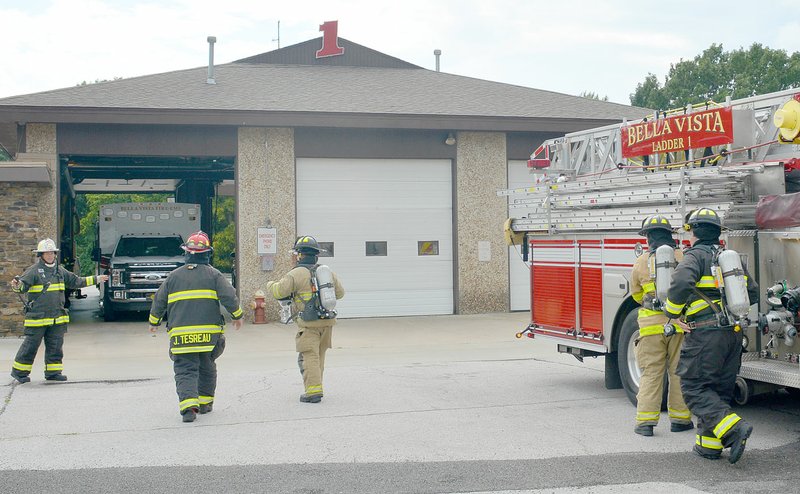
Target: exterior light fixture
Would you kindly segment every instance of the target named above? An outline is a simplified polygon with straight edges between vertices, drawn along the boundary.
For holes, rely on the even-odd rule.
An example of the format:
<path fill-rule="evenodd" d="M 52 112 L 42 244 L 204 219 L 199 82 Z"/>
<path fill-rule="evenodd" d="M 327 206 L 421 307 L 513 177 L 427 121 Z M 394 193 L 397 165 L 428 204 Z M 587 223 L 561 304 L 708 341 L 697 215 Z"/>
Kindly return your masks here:
<path fill-rule="evenodd" d="M 455 135 L 454 137 L 453 133 L 449 133 L 447 136 L 447 137 L 444 142 L 445 144 L 449 146 L 453 146 L 456 142 Z"/>

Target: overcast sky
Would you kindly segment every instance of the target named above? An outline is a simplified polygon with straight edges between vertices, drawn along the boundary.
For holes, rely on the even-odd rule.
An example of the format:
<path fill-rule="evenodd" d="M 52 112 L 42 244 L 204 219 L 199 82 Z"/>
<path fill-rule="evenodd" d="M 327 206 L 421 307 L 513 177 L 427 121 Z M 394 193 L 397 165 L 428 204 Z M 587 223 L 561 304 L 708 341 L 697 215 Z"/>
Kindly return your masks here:
<path fill-rule="evenodd" d="M 795 0 L 728 1 L 670 0 L 662 2 L 618 0 L 571 1 L 567 0 L 340 0 L 160 0 L 124 1 L 78 0 L 0 0 L 0 98 L 73 86 L 83 81 L 133 77 L 207 65 L 207 35 L 217 36 L 215 62 L 224 63 L 278 48 L 278 20 L 280 24 L 280 47 L 320 37 L 319 24 L 338 19 L 340 37 L 429 69 L 435 69 L 434 49 L 442 49 L 441 68 L 443 72 L 571 94 L 592 91 L 615 102 L 629 104 L 629 96 L 650 71 L 663 80 L 673 62 L 694 57 L 713 43 L 722 43 L 726 50 L 748 47 L 755 42 L 791 53 L 799 50 L 800 6 Z"/>

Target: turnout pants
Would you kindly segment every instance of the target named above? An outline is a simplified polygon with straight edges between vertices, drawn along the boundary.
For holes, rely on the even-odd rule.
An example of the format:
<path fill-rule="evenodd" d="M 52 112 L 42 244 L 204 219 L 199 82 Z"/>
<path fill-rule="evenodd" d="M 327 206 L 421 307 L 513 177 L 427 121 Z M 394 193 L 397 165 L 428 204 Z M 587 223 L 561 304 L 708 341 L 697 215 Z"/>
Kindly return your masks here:
<path fill-rule="evenodd" d="M 331 341 L 333 326 L 324 326 L 326 327 L 304 328 L 300 328 L 296 336 L 296 350 L 298 353 L 298 363 L 304 382 L 305 393 L 310 395 L 323 393 L 322 382 L 324 367 L 325 353 L 331 346 Z"/>
<path fill-rule="evenodd" d="M 12 376 L 23 377 L 29 375 L 38 350 L 43 339 L 45 346 L 45 378 L 59 374 L 63 371 L 63 348 L 64 336 L 67 330 L 67 324 L 54 325 L 35 327 L 25 327 L 24 333 L 25 338 L 18 351 L 12 366 Z"/>
<path fill-rule="evenodd" d="M 684 398 L 692 413 L 698 417 L 696 445 L 706 454 L 720 454 L 723 448 L 729 446 L 726 435 L 741 419 L 737 414 L 733 413 L 729 403 L 733 395 L 736 377 L 741 365 L 742 337 L 741 331 L 735 332 L 730 328 L 718 328 L 710 327 L 696 330 L 686 336 L 681 353 L 677 372 L 681 379 L 681 386 Z"/>
<path fill-rule="evenodd" d="M 179 409 L 182 414 L 191 408 L 198 409 L 200 405 L 205 405 L 213 403 L 217 380 L 216 358 L 224 351 L 225 341 L 221 336 L 213 351 L 209 352 L 185 353 L 172 356 L 177 393 L 179 401 Z"/>
<path fill-rule="evenodd" d="M 679 362 L 681 345 L 684 339 L 683 333 L 676 333 L 668 338 L 662 333 L 641 337 L 637 340 L 635 349 L 636 357 L 639 366 L 643 371 L 637 396 L 637 424 L 657 426 L 659 420 L 662 402 L 665 371 L 668 371 L 668 414 L 672 423 L 681 424 L 689 424 L 691 420 L 691 414 L 685 402 L 681 389 L 681 380 L 676 371 Z"/>

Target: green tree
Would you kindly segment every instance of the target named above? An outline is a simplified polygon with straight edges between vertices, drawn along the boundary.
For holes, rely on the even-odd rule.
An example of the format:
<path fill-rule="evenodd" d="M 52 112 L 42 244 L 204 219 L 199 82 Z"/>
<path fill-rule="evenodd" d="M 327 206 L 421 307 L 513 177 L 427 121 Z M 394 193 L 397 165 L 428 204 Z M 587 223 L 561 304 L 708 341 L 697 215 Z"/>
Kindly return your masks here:
<path fill-rule="evenodd" d="M 602 101 L 608 101 L 608 97 L 607 95 L 602 97 L 598 96 L 600 95 L 591 91 L 584 91 L 579 94 L 580 97 Z"/>
<path fill-rule="evenodd" d="M 77 86 L 85 86 L 87 85 L 114 81 L 121 80 L 124 78 L 115 76 L 112 80 L 106 79 L 96 79 L 93 81 L 88 81 L 84 80 L 77 84 Z"/>
<path fill-rule="evenodd" d="M 649 73 L 644 81 L 638 84 L 630 99 L 631 105 L 662 110 L 678 108 L 686 105 L 711 100 L 722 103 L 728 95 L 736 99 L 787 89 L 798 85 L 800 78 L 800 51 L 788 55 L 786 51 L 765 47 L 758 43 L 754 43 L 747 49 L 742 48 L 728 52 L 724 51 L 722 45 L 713 44 L 692 60 L 682 60 L 672 65 L 662 85 L 655 74 Z"/>
<path fill-rule="evenodd" d="M 233 197 L 224 197 L 216 196 L 214 203 L 214 233 L 213 244 L 214 250 L 213 265 L 223 272 L 231 272 L 233 260 L 231 256 L 235 251 L 236 245 L 235 226 L 235 201 Z"/>

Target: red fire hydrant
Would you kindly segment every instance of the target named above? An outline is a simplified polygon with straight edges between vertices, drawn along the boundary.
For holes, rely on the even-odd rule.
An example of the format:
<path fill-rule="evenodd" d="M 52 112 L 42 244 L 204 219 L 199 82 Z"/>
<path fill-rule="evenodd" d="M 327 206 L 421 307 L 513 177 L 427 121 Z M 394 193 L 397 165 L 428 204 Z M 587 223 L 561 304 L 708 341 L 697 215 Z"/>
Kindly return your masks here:
<path fill-rule="evenodd" d="M 254 295 L 254 299 L 250 305 L 253 310 L 254 318 L 254 324 L 266 324 L 265 308 L 266 306 L 266 294 L 261 290 L 257 290 Z"/>

